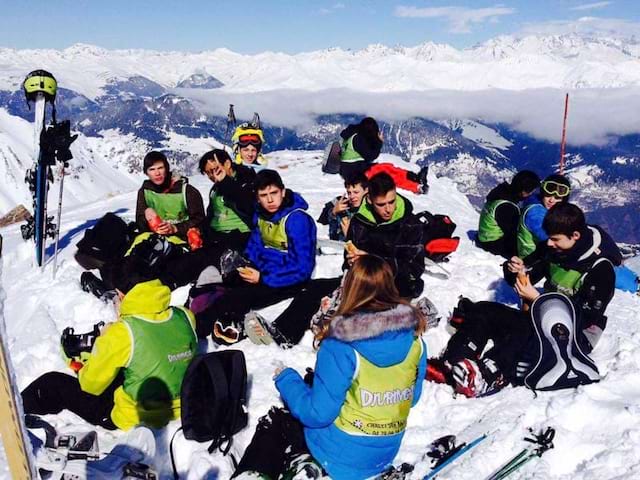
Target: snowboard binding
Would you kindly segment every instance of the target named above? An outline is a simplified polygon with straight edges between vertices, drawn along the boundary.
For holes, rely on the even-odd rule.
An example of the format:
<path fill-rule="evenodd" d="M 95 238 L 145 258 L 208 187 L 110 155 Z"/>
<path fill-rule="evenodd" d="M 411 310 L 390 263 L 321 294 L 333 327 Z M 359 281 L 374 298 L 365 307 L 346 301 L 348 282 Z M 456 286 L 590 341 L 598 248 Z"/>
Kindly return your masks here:
<path fill-rule="evenodd" d="M 90 352 L 92 349 L 96 339 L 100 334 L 101 328 L 104 326 L 104 322 L 100 322 L 95 324 L 92 331 L 81 334 L 74 334 L 74 327 L 68 327 L 64 329 L 61 338 L 61 344 L 65 355 L 69 358 L 78 358 L 82 352 Z"/>

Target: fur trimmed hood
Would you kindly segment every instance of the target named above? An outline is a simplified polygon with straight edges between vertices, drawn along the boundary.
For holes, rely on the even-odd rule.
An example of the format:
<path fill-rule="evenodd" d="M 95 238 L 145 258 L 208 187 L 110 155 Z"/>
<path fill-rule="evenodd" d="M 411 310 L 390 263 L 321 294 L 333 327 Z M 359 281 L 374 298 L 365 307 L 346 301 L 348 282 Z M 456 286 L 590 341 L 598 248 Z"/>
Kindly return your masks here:
<path fill-rule="evenodd" d="M 329 337 L 346 342 L 350 342 L 377 337 L 387 332 L 411 329 L 415 329 L 418 323 L 418 319 L 413 308 L 406 305 L 400 304 L 393 308 L 388 310 L 377 312 L 361 312 L 348 316 L 338 316 L 332 319 L 329 329 Z"/>

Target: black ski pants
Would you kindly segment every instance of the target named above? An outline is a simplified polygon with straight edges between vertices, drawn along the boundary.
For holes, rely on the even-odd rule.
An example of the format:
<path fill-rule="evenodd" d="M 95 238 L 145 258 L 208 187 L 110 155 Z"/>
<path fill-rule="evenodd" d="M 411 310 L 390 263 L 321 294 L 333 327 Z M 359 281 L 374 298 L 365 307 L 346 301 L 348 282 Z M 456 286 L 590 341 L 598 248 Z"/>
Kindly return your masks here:
<path fill-rule="evenodd" d="M 228 289 L 221 299 L 202 312 L 196 315 L 196 332 L 199 338 L 204 338 L 211 333 L 215 320 L 225 319 L 224 323 L 228 323 L 228 318 L 241 325 L 244 320 L 244 316 L 251 310 L 264 308 L 296 295 L 304 288 L 305 283 L 298 284 L 286 287 L 273 287 L 263 284 L 249 284 L 244 281 L 242 285 Z"/>
<path fill-rule="evenodd" d="M 531 348 L 531 341 L 534 335 L 529 314 L 517 309 L 495 302 L 482 301 L 473 303 L 465 309 L 465 316 L 464 321 L 455 334 L 450 338 L 442 358 L 453 364 L 464 358 L 479 359 L 490 339 L 494 345 L 481 356 L 493 359 L 507 380 L 514 382 L 516 378 L 516 366 L 519 360 L 526 358 L 527 351 Z"/>
<path fill-rule="evenodd" d="M 123 383 L 122 375 L 118 376 L 106 390 L 98 396 L 87 393 L 81 389 L 77 377 L 58 372 L 48 372 L 41 376 L 24 389 L 21 394 L 25 413 L 39 415 L 59 413 L 63 410 L 69 410 L 91 424 L 110 430 L 118 429 L 112 421 L 110 415 L 114 405 L 113 393 Z"/>
<path fill-rule="evenodd" d="M 298 456 L 309 452 L 304 436 L 302 424 L 297 420 L 286 409 L 272 407 L 266 416 L 260 419 L 254 435 L 250 443 L 247 447 L 232 478 L 234 478 L 244 472 L 254 472 L 267 475 L 272 479 L 276 479 L 286 472 L 289 467 L 291 460 Z"/>
<path fill-rule="evenodd" d="M 312 316 L 318 311 L 323 297 L 330 296 L 335 289 L 339 287 L 341 281 L 341 277 L 331 278 L 316 279 L 309 281 L 299 293 L 295 295 L 290 305 L 274 321 L 272 325 L 284 340 L 284 343 L 294 345 L 300 342 L 305 332 L 309 329 Z"/>

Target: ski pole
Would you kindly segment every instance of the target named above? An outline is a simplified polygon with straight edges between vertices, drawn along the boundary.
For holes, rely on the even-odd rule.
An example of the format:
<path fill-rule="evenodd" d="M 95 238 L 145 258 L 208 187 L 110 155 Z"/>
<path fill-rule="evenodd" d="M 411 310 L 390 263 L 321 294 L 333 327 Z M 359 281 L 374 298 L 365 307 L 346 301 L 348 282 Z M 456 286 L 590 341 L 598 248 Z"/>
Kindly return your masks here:
<path fill-rule="evenodd" d="M 533 434 L 532 429 L 528 429 L 534 438 L 525 437 L 524 440 L 534 445 L 526 448 L 521 451 L 496 470 L 494 473 L 489 476 L 486 480 L 502 480 L 534 458 L 539 457 L 548 450 L 554 447 L 552 442 L 555 435 L 555 430 L 551 427 L 547 427 L 546 431 L 542 431 L 538 434 Z"/>
<path fill-rule="evenodd" d="M 53 274 L 53 279 L 55 279 L 57 270 L 57 260 L 59 241 L 60 232 L 61 226 L 61 213 L 63 194 L 63 186 L 65 175 L 65 164 L 66 163 L 62 162 L 60 168 L 60 183 L 59 188 L 58 209 L 57 214 L 56 233 L 54 247 L 53 268 L 52 266 Z"/>
<path fill-rule="evenodd" d="M 225 141 L 228 137 L 229 131 L 231 123 L 236 124 L 236 119 L 233 107 L 235 106 L 233 104 L 229 104 L 229 109 L 227 117 L 226 129 L 225 134 Z M 223 148 L 226 152 L 226 145 L 227 144 L 223 143 Z"/>

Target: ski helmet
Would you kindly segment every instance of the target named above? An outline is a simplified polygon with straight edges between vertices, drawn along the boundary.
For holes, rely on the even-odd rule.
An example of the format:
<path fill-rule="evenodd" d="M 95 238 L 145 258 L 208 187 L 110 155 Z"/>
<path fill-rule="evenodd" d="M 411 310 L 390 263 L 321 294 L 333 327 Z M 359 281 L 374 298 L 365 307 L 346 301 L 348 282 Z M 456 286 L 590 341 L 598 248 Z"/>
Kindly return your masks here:
<path fill-rule="evenodd" d="M 44 70 L 36 70 L 29 73 L 23 83 L 23 88 L 27 102 L 35 101 L 38 93 L 43 93 L 45 97 L 46 101 L 53 103 L 55 99 L 57 91 L 57 82 L 54 76 L 50 73 Z"/>
<path fill-rule="evenodd" d="M 252 124 L 248 123 L 244 123 L 236 127 L 232 137 L 232 141 L 235 146 L 242 147 L 250 144 L 256 147 L 258 151 L 260 151 L 264 142 L 264 135 L 262 129 L 256 127 Z"/>

